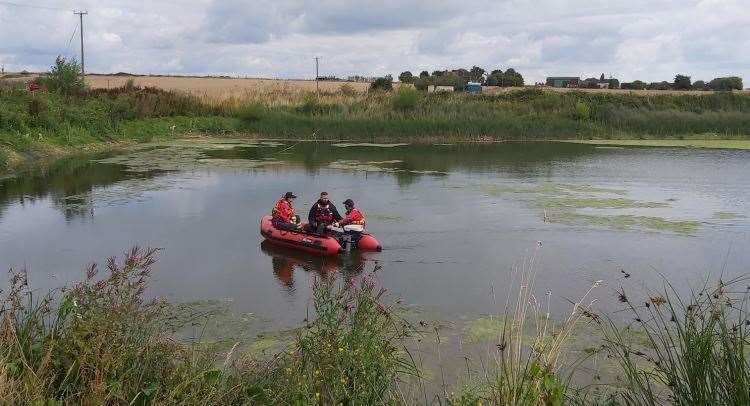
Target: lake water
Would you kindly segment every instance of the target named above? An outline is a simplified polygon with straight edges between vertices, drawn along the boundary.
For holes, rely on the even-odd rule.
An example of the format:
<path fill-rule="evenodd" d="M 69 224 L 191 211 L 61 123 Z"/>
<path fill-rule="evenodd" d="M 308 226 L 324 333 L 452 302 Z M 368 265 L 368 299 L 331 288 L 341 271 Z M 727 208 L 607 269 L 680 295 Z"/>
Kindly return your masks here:
<path fill-rule="evenodd" d="M 298 326 L 307 314 L 313 277 L 321 273 L 358 274 L 379 266 L 378 280 L 392 295 L 427 319 L 451 321 L 458 336 L 465 325 L 485 314 L 502 313 L 507 292 L 518 289 L 511 269 L 536 254 L 536 285 L 540 294 L 550 290 L 554 313 L 563 314 L 597 279 L 604 282 L 594 293 L 598 309 L 605 312 L 615 308 L 614 290 L 625 284 L 635 289 L 660 289 L 664 277 L 679 287 L 695 286 L 723 274 L 725 279 L 746 273 L 750 262 L 750 151 L 665 148 L 609 148 L 563 143 L 523 143 L 415 145 L 366 145 L 299 142 L 208 141 L 200 140 L 146 146 L 120 155 L 65 159 L 47 170 L 0 180 L 0 268 L 28 269 L 32 286 L 43 291 L 80 279 L 86 264 L 120 254 L 134 245 L 162 248 L 151 285 L 153 294 L 178 302 L 222 302 L 233 312 L 255 320 L 254 331 L 271 331 Z M 353 198 L 368 216 L 367 228 L 383 244 L 383 252 L 322 259 L 262 245 L 258 222 L 286 190 L 298 194 L 297 209 L 304 217 L 320 191 L 326 190 L 340 210 L 343 199 Z"/>

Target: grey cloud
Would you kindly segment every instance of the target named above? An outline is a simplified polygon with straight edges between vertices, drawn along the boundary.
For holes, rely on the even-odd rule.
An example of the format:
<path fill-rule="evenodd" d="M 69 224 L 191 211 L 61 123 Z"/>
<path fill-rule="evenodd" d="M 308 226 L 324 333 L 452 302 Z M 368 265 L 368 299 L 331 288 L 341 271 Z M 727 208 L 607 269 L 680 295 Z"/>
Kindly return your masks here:
<path fill-rule="evenodd" d="M 724 74 L 742 75 L 750 82 L 750 37 L 750 11 L 743 0 L 500 0 L 472 0 L 460 2 L 332 0 L 161 0 L 153 3 L 142 0 L 77 0 L 92 13 L 86 18 L 87 64 L 90 69 L 104 72 L 120 70 L 148 73 L 246 74 L 252 76 L 287 77 L 312 77 L 312 56 L 322 56 L 323 73 L 339 75 L 360 74 L 369 75 L 479 65 L 487 69 L 515 67 L 531 82 L 543 80 L 545 75 L 570 74 L 588 76 L 611 72 L 622 80 L 669 80 L 678 72 L 705 79 Z M 64 53 L 77 19 L 70 13 L 0 6 L 0 60 L 9 69 L 46 70 L 57 54 Z M 77 55 L 75 40 L 66 53 Z"/>

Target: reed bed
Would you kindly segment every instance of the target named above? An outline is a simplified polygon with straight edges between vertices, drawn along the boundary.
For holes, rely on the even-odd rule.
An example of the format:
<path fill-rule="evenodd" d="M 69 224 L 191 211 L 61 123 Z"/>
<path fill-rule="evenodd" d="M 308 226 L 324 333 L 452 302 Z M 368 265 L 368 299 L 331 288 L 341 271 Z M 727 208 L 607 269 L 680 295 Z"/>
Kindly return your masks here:
<path fill-rule="evenodd" d="M 625 405 L 656 405 L 665 404 L 688 405 L 750 405 L 750 360 L 748 353 L 750 342 L 750 323 L 748 311 L 748 289 L 745 277 L 725 282 L 720 280 L 714 287 L 706 285 L 686 296 L 679 294 L 671 284 L 667 283 L 662 291 L 649 294 L 640 301 L 634 301 L 624 291 L 620 293 L 620 301 L 624 302 L 632 318 L 631 328 L 646 335 L 646 347 L 636 345 L 622 327 L 611 320 L 604 326 L 606 353 L 616 360 L 623 372 L 625 389 L 620 391 L 619 398 Z"/>

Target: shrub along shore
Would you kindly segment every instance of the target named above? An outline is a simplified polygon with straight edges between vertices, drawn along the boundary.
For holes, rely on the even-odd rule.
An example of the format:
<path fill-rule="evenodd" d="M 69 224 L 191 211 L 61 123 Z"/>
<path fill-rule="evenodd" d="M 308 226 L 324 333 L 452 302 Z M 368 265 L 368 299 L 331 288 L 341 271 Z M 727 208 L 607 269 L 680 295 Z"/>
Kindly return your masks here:
<path fill-rule="evenodd" d="M 750 335 L 746 280 L 733 280 L 680 297 L 668 284 L 662 291 L 636 295 L 620 290 L 616 294 L 630 320 L 626 327 L 594 312 L 589 294 L 598 288 L 598 281 L 563 320 L 551 320 L 545 304 L 538 303 L 526 286 L 532 286 L 536 275 L 531 262 L 518 270 L 519 295 L 497 319 L 500 326 L 494 351 L 482 365 L 483 369 L 452 383 L 443 381 L 440 393 L 428 394 L 424 384 L 428 379 L 416 361 L 410 343 L 430 340 L 429 328 L 421 331 L 405 320 L 389 302 L 373 273 L 320 277 L 313 288 L 312 310 L 287 347 L 274 355 L 259 357 L 235 344 L 229 351 L 220 351 L 207 343 L 176 340 L 175 331 L 199 320 L 177 316 L 169 303 L 145 298 L 157 251 L 134 248 L 118 260 L 110 259 L 103 270 L 94 265 L 87 268 L 81 283 L 43 295 L 28 285 L 25 272 L 10 273 L 9 286 L 0 293 L 0 404 L 202 405 L 207 404 L 324 404 L 367 405 L 375 404 L 522 405 L 747 405 L 750 401 L 750 365 L 747 358 Z M 617 380 L 577 388 L 566 371 L 575 370 L 581 361 L 565 353 L 584 323 L 600 332 L 601 346 L 591 348 L 588 356 L 603 355 L 617 372 Z"/>
<path fill-rule="evenodd" d="M 624 93 L 549 92 L 532 89 L 493 95 L 472 95 L 461 93 L 423 93 L 410 88 L 389 92 L 376 91 L 360 94 L 343 85 L 339 91 L 317 94 L 295 90 L 248 94 L 240 98 L 215 99 L 151 88 L 140 88 L 130 85 L 114 89 L 83 90 L 71 95 L 50 91 L 30 92 L 16 82 L 0 82 L 0 171 L 30 160 L 80 150 L 191 135 L 247 136 L 296 139 L 429 142 L 460 141 L 634 139 L 681 139 L 750 140 L 750 94 L 729 92 L 694 95 L 639 95 Z"/>

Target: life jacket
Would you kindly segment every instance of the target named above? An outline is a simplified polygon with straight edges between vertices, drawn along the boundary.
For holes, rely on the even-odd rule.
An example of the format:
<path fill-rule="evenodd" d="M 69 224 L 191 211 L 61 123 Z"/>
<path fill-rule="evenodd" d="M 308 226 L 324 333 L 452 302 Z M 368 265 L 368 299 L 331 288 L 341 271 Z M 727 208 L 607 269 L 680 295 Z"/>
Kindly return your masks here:
<path fill-rule="evenodd" d="M 278 220 L 285 222 L 291 222 L 291 220 L 294 216 L 294 210 L 290 202 L 283 198 L 277 202 L 272 210 L 272 215 L 273 219 Z"/>
<path fill-rule="evenodd" d="M 349 211 L 347 211 L 345 221 L 346 224 L 365 225 L 365 218 L 363 214 L 358 208 L 353 208 Z"/>
<path fill-rule="evenodd" d="M 334 219 L 330 204 L 330 202 L 324 206 L 320 204 L 321 203 L 316 201 L 314 214 L 314 218 L 317 223 L 332 223 Z"/>

